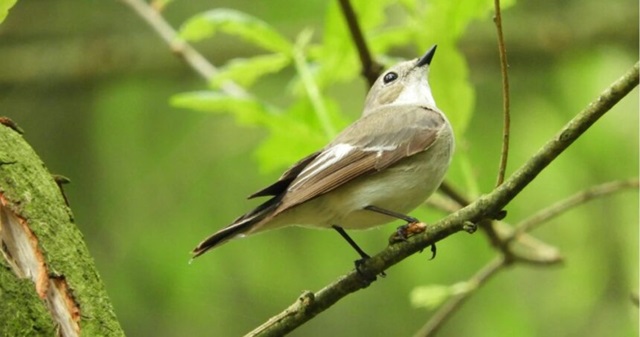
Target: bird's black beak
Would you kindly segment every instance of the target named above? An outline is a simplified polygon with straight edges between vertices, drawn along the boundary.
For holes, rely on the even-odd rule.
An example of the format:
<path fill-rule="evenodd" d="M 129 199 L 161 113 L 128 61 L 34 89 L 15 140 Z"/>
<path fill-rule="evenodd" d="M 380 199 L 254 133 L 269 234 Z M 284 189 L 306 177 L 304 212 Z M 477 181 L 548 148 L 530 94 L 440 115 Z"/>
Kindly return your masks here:
<path fill-rule="evenodd" d="M 420 59 L 418 59 L 416 66 L 421 67 L 425 65 L 430 65 L 431 62 L 435 53 L 437 46 L 438 45 L 435 45 L 429 49 Z"/>

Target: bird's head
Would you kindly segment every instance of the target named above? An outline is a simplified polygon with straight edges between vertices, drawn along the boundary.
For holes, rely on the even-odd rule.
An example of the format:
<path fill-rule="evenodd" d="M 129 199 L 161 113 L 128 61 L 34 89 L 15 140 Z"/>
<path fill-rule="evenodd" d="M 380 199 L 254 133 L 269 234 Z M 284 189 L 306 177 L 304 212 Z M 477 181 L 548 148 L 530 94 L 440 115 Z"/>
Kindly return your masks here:
<path fill-rule="evenodd" d="M 379 107 L 389 105 L 398 105 L 407 104 L 435 106 L 435 104 L 427 78 L 431 61 L 436 51 L 436 47 L 434 44 L 422 57 L 397 64 L 386 71 L 375 81 L 369 92 L 365 101 L 363 116 Z"/>

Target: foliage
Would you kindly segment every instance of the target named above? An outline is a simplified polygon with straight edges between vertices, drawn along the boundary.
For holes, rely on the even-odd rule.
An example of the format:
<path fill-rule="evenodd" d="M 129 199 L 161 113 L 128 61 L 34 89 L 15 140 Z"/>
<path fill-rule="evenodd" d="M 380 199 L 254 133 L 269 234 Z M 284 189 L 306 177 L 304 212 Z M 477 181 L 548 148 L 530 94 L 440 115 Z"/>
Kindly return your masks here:
<path fill-rule="evenodd" d="M 199 111 L 226 112 L 236 116 L 240 123 L 265 127 L 270 133 L 258 151 L 261 167 L 270 170 L 281 168 L 292 163 L 291 158 L 299 158 L 320 147 L 354 116 L 337 107 L 327 88 L 342 82 L 355 82 L 360 76 L 358 58 L 347 27 L 336 2 L 329 5 L 321 42 L 311 44 L 307 42 L 311 37 L 308 31 L 301 32 L 294 43 L 263 20 L 232 9 L 214 9 L 195 16 L 185 22 L 180 29 L 180 37 L 192 42 L 214 37 L 219 31 L 235 36 L 273 53 L 246 58 L 230 60 L 209 83 L 214 96 L 200 93 L 178 95 L 171 101 L 175 107 L 194 108 Z M 367 1 L 354 1 L 360 23 L 373 51 L 388 65 L 393 58 L 384 55 L 394 48 L 410 45 L 415 45 L 416 56 L 436 42 L 439 46 L 437 66 L 433 72 L 432 81 L 439 84 L 433 89 L 440 105 L 447 112 L 459 138 L 463 138 L 471 116 L 475 93 L 468 81 L 468 70 L 461 53 L 455 47 L 465 28 L 472 20 L 489 16 L 493 1 L 478 0 L 461 3 L 442 0 L 429 2 L 428 5 L 417 1 L 404 1 L 398 5 L 395 1 L 380 0 L 375 2 Z M 267 75 L 281 71 L 288 66 L 294 67 L 296 71 L 290 85 L 281 93 L 289 98 L 286 108 L 269 107 L 270 113 L 256 106 L 267 106 L 266 100 L 252 97 L 253 104 L 231 106 L 220 101 L 236 101 L 222 90 L 220 84 L 230 80 L 249 90 L 255 82 Z M 384 13 L 390 10 L 397 10 L 402 14 L 391 21 Z M 286 146 L 293 142 L 299 147 Z"/>
<path fill-rule="evenodd" d="M 14 6 L 17 1 L 18 0 L 0 0 L 0 24 L 2 23 L 8 14 L 9 10 Z"/>
<path fill-rule="evenodd" d="M 413 289 L 410 295 L 412 305 L 416 307 L 422 307 L 430 309 L 435 309 L 442 305 L 449 298 L 456 295 L 469 292 L 475 289 L 477 285 L 466 282 L 461 282 L 450 285 L 436 285 L 436 284 L 420 286 Z"/>

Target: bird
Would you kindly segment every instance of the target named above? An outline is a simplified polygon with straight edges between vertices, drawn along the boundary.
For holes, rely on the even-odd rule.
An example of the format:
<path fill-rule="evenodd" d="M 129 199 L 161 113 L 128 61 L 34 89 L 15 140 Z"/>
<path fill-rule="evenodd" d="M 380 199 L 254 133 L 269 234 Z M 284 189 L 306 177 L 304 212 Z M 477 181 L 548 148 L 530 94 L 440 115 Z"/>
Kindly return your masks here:
<path fill-rule="evenodd" d="M 370 257 L 349 237 L 345 230 L 373 228 L 399 219 L 407 221 L 407 225 L 420 222 L 407 214 L 424 202 L 441 184 L 450 164 L 454 148 L 454 133 L 446 115 L 437 108 L 427 77 L 437 46 L 433 45 L 422 57 L 399 63 L 381 74 L 371 87 L 366 97 L 361 117 L 342 131 L 323 148 L 301 159 L 284 172 L 276 182 L 252 194 L 248 198 L 269 197 L 266 201 L 200 242 L 192 252 L 194 258 L 235 238 L 292 225 L 317 228 L 334 228 L 362 257 L 355 265 Z"/>

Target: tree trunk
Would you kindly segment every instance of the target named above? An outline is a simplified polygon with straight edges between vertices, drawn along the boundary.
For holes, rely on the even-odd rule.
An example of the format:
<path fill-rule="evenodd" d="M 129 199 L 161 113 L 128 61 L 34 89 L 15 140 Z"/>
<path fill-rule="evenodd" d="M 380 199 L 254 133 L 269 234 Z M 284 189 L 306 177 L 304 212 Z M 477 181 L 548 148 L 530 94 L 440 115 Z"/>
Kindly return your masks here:
<path fill-rule="evenodd" d="M 8 119 L 1 119 L 0 132 L 0 236 L 2 256 L 0 260 L 0 336 L 28 336 L 57 334 L 61 336 L 124 336 L 123 332 L 116 318 L 110 301 L 80 232 L 74 223 L 73 216 L 60 187 L 39 158 Z"/>

